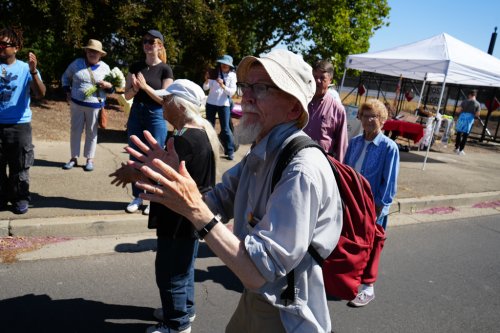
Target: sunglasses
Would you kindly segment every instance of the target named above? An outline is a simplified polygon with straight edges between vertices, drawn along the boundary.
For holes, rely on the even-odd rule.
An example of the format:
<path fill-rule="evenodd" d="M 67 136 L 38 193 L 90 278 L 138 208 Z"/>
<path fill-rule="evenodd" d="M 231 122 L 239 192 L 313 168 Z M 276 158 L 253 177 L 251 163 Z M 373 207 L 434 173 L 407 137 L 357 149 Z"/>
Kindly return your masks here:
<path fill-rule="evenodd" d="M 142 42 L 145 46 L 146 44 L 150 45 L 154 45 L 156 42 L 156 40 L 155 39 L 143 39 Z"/>
<path fill-rule="evenodd" d="M 10 47 L 15 47 L 16 45 L 12 43 L 2 42 L 0 42 L 0 49 L 4 49 Z"/>

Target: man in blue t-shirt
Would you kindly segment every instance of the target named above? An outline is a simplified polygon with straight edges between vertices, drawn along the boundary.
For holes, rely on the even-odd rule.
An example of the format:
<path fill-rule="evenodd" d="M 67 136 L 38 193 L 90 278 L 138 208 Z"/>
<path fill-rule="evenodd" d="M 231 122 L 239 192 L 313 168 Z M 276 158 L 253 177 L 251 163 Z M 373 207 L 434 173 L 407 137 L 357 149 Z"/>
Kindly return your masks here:
<path fill-rule="evenodd" d="M 23 43 L 22 31 L 18 29 L 6 28 L 0 31 L 0 171 L 0 209 L 5 210 L 9 201 L 13 204 L 13 213 L 22 214 L 27 212 L 30 199 L 29 186 L 29 168 L 33 165 L 34 157 L 32 138 L 30 99 L 30 90 L 36 98 L 45 96 L 46 88 L 37 69 L 37 57 L 29 51 L 27 63 L 16 59 L 17 52 L 22 49 Z M 7 165 L 9 172 L 7 176 Z"/>

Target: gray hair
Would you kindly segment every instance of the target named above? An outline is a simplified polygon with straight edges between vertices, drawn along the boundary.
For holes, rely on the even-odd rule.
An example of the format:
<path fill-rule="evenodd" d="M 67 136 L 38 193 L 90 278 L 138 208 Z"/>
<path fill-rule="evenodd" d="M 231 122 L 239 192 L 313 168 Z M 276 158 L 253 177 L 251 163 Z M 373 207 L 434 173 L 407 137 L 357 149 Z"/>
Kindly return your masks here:
<path fill-rule="evenodd" d="M 214 155 L 215 163 L 217 164 L 219 157 L 219 151 L 222 146 L 218 138 L 218 136 L 214 128 L 210 122 L 201 116 L 199 107 L 192 103 L 179 96 L 173 95 L 171 102 L 180 110 L 184 110 L 184 122 L 186 123 L 191 122 L 201 127 L 206 133 L 208 137 Z"/>
<path fill-rule="evenodd" d="M 333 79 L 334 75 L 334 67 L 330 60 L 324 59 L 326 60 L 320 60 L 315 63 L 313 67 L 313 70 L 318 70 L 322 72 L 327 72 L 330 76 L 331 79 Z"/>

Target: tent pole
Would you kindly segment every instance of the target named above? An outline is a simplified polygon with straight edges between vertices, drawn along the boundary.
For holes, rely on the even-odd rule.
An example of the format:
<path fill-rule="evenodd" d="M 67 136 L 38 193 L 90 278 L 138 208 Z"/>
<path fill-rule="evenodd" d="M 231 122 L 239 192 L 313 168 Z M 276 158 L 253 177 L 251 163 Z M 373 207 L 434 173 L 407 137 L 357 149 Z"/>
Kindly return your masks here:
<path fill-rule="evenodd" d="M 417 109 L 419 109 L 423 95 L 426 82 L 427 78 L 427 72 L 424 77 L 424 78 L 421 90 L 419 95 L 419 99 L 417 105 Z"/>
<path fill-rule="evenodd" d="M 340 87 L 338 91 L 339 95 L 340 96 L 344 83 L 344 82 L 346 75 L 347 68 L 345 68 L 344 71 L 342 78 Z M 341 99 L 342 101 L 342 98 Z"/>
<path fill-rule="evenodd" d="M 436 115 L 434 121 L 433 120 L 432 130 L 430 134 L 430 142 L 428 143 L 426 152 L 422 168 L 422 170 L 425 170 L 425 167 L 428 156 L 429 151 L 432 144 L 432 140 L 434 136 L 435 127 L 437 123 L 437 118 L 439 114 L 440 116 L 440 112 L 439 112 L 443 97 L 444 93 L 445 83 L 446 85 L 447 74 L 446 74 L 443 81 L 440 96 L 438 103 L 438 106 L 436 111 Z"/>

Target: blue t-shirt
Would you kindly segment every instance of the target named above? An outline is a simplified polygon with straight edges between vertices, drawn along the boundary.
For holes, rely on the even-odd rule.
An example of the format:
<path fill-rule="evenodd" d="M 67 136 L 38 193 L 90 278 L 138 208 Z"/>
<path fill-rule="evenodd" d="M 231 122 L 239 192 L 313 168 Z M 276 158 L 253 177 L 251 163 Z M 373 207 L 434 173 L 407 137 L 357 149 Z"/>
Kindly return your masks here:
<path fill-rule="evenodd" d="M 9 65 L 1 63 L 0 66 L 0 124 L 12 124 L 27 123 L 31 122 L 32 113 L 30 107 L 30 84 L 33 79 L 28 64 L 20 60 L 16 60 L 13 64 Z"/>

